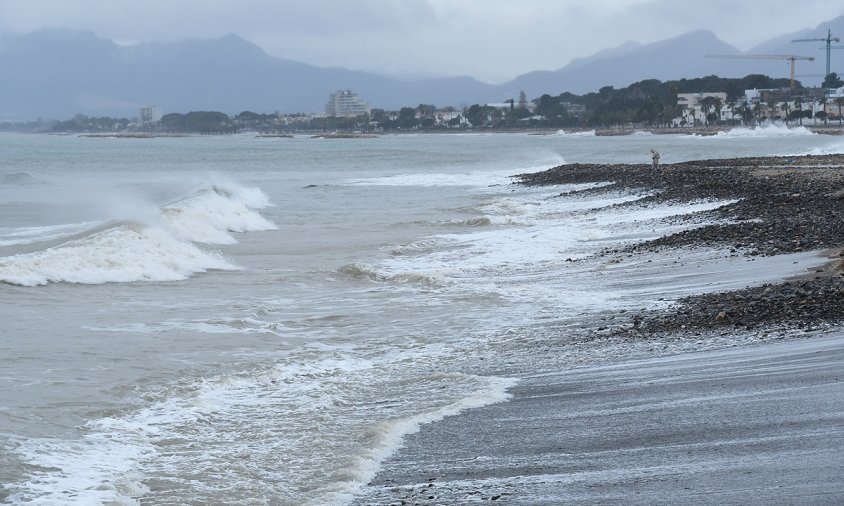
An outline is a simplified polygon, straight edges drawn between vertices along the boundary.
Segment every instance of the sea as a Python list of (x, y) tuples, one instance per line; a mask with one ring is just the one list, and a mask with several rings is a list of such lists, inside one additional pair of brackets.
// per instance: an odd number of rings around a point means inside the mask
[[(650, 148), (660, 151), (662, 163), (743, 156), (844, 153), (844, 138), (773, 125), (706, 136), (638, 134), (605, 138), (589, 132), (534, 135), (523, 133), (407, 134), (352, 139), (260, 138), (252, 134), (139, 139), (0, 133), (0, 504), (349, 504), (408, 434), (444, 418), (507, 399), (522, 375), (552, 359), (545, 353), (531, 353), (549, 340), (563, 341), (595, 324), (604, 313), (664, 306), (684, 295), (765, 282), (783, 274), (763, 265), (736, 278), (726, 257), (721, 251), (691, 251), (648, 271), (649, 258), (610, 258), (596, 254), (707, 223), (700, 213), (730, 202), (640, 203), (653, 189), (581, 192), (602, 184), (533, 187), (515, 185), (512, 176), (569, 163), (650, 163)], [(808, 252), (783, 262), (798, 271), (819, 260)], [(687, 270), (671, 271), (678, 258)]]

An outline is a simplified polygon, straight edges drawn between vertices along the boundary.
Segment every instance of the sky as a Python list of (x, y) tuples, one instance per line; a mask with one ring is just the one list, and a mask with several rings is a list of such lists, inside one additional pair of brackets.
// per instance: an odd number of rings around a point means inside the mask
[(844, 14), (842, 0), (645, 0), (0, 0), (0, 32), (23, 33), (45, 28), (61, 28), (89, 31), (122, 44), (218, 37), (233, 33), (262, 47), (268, 54), (325, 67), (333, 66), (407, 77), (468, 75), (487, 82), (500, 83), (532, 70), (557, 70), (572, 60), (631, 41), (645, 44), (700, 29), (711, 30), (722, 40), (743, 51), (776, 36), (812, 27)]

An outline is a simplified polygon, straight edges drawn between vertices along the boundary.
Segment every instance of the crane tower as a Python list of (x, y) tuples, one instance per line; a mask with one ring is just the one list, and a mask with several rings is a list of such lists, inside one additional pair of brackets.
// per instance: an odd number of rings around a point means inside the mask
[(745, 59), (778, 60), (788, 60), (790, 63), (790, 87), (793, 89), (795, 85), (795, 60), (803, 60), (814, 61), (815, 57), (788, 55), (775, 55), (767, 54), (755, 55), (733, 54), (729, 54), (727, 55), (706, 55), (707, 58)]

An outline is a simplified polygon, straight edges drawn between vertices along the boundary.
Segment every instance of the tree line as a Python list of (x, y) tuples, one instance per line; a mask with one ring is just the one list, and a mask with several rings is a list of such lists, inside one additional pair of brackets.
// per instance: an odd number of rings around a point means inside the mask
[[(786, 89), (790, 80), (753, 74), (740, 78), (723, 78), (716, 76), (662, 82), (654, 79), (640, 81), (623, 88), (604, 87), (596, 92), (581, 95), (565, 92), (555, 96), (546, 93), (530, 102), (522, 91), (517, 99), (506, 100), (506, 107), (474, 104), (459, 110), (448, 108), (441, 111), (432, 104), (420, 104), (415, 107), (403, 107), (398, 111), (373, 110), (368, 114), (352, 117), (326, 117), (301, 114), (285, 115), (244, 111), (232, 117), (218, 111), (197, 111), (165, 114), (158, 122), (139, 124), (124, 118), (95, 118), (77, 114), (70, 120), (54, 122), (32, 122), (24, 124), (0, 124), (0, 129), (23, 129), (59, 132), (98, 132), (130, 130), (176, 134), (194, 133), (205, 134), (229, 134), (244, 131), (255, 131), (263, 133), (292, 133), (297, 132), (442, 130), (460, 128), (517, 129), (546, 128), (608, 128), (631, 125), (653, 127), (669, 125), (673, 119), (682, 116), (682, 107), (677, 104), (678, 94), (726, 92), (726, 102), (709, 96), (702, 101), (703, 117), (691, 121), (719, 121), (722, 108), (734, 110), (733, 116), (744, 123), (763, 118), (801, 121), (808, 111), (802, 110), (804, 88), (799, 83), (792, 93), (791, 110), (775, 110), (770, 100), (766, 103), (745, 104), (741, 99), (747, 89)], [(835, 73), (828, 75), (824, 84), (830, 88), (844, 84)], [(840, 122), (842, 100), (838, 100)]]

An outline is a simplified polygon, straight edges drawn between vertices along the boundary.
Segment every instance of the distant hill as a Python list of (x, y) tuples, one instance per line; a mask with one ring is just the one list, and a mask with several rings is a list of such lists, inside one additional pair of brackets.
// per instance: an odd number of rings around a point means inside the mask
[[(136, 116), (141, 105), (159, 104), (165, 112), (215, 109), (231, 115), (246, 110), (261, 112), (321, 112), (331, 91), (350, 88), (375, 107), (389, 109), (426, 104), (462, 106), (516, 98), (523, 89), (531, 100), (545, 93), (555, 96), (565, 91), (582, 94), (611, 85), (619, 88), (644, 79), (669, 80), (707, 76), (740, 77), (753, 73), (787, 78), (789, 69), (786, 61), (706, 59), (706, 54), (740, 54), (738, 50), (704, 29), (647, 45), (631, 42), (574, 60), (559, 70), (529, 72), (499, 86), (483, 83), (469, 77), (438, 78), (409, 80), (338, 68), (324, 68), (268, 55), (259, 47), (233, 34), (216, 39), (121, 46), (88, 32), (45, 30), (23, 35), (0, 35), (0, 68), (5, 69), (0, 85), (0, 121), (69, 117), (77, 113), (93, 116)], [(844, 17), (839, 17), (812, 29), (779, 36), (747, 52), (816, 56), (815, 62), (798, 62), (798, 74), (823, 74), (826, 56), (819, 43), (790, 43), (793, 38), (824, 37), (829, 27), (835, 35), (844, 37)], [(844, 74), (844, 50), (834, 50), (832, 69)], [(818, 84), (822, 78), (803, 78), (804, 83)]]
[[(832, 36), (841, 38), (842, 42), (832, 44), (840, 48), (831, 50), (831, 71), (836, 72), (840, 75), (844, 74), (844, 21), (844, 15), (823, 23), (812, 29), (801, 30), (774, 38), (750, 49), (747, 53), (752, 54), (790, 54), (802, 56), (812, 56), (816, 58), (814, 62), (798, 61), (796, 67), (796, 74), (804, 85), (818, 86), (822, 81), (823, 77), (799, 77), (808, 74), (824, 74), (826, 70), (826, 54), (824, 42), (806, 42), (792, 43), (791, 40), (809, 38), (827, 38), (827, 30), (831, 30)], [(784, 63), (781, 68), (786, 68)]]
[(0, 68), (9, 69), (0, 83), (0, 120), (68, 117), (76, 113), (91, 115), (136, 115), (139, 107), (146, 104), (160, 105), (165, 112), (214, 109), (232, 114), (247, 110), (263, 112), (321, 112), (330, 93), (339, 89), (351, 88), (375, 107), (394, 108), (422, 103), (459, 104), (497, 99), (494, 86), (465, 77), (403, 81), (374, 74), (337, 68), (322, 68), (270, 56), (257, 46), (232, 34), (218, 39), (184, 41), (170, 44), (152, 43), (123, 47), (88, 32), (46, 30), (25, 35), (0, 37)]
[[(723, 59), (706, 58), (706, 55), (728, 55), (789, 54), (816, 57), (815, 61), (798, 61), (796, 69), (798, 78), (805, 85), (818, 86), (822, 81), (823, 77), (809, 77), (805, 74), (825, 74), (825, 52), (820, 49), (823, 43), (817, 42), (791, 43), (794, 38), (824, 38), (830, 28), (834, 36), (844, 37), (844, 15), (815, 27), (776, 37), (743, 53), (736, 48), (720, 40), (711, 32), (702, 30), (646, 45), (629, 42), (612, 49), (603, 50), (589, 57), (575, 59), (565, 67), (555, 71), (538, 71), (525, 74), (504, 85), (503, 95), (514, 96), (522, 89), (531, 97), (544, 93), (556, 95), (563, 91), (581, 94), (596, 90), (607, 85), (622, 87), (643, 79), (668, 80), (716, 75), (723, 77), (742, 77), (749, 74), (763, 74), (777, 78), (790, 76), (790, 63), (786, 60)], [(839, 49), (832, 52), (831, 70), (844, 75), (844, 50)]]
[(565, 91), (581, 94), (596, 90), (607, 85), (618, 87), (646, 79), (670, 80), (685, 77), (697, 77), (717, 73), (724, 67), (719, 61), (705, 59), (705, 54), (720, 54), (739, 53), (738, 49), (721, 41), (712, 32), (700, 30), (673, 38), (646, 45), (625, 44), (610, 52), (604, 50), (589, 58), (579, 59), (556, 71), (532, 72), (518, 77), (506, 85), (507, 90), (524, 90), (530, 96), (545, 93), (555, 95)]

